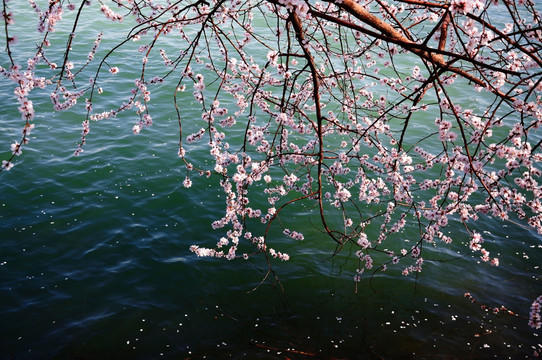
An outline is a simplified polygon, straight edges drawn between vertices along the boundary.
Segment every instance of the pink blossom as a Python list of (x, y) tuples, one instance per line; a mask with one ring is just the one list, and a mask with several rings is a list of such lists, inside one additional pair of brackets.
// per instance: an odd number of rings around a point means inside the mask
[(267, 57), (267, 58), (271, 65), (276, 67), (277, 65), (278, 55), (277, 51), (272, 50), (268, 52)]
[(17, 142), (13, 142), (15, 143), (11, 144), (11, 148), (12, 154), (17, 156), (21, 155), (22, 151), (21, 146), (21, 144)]
[(2, 163), (2, 168), (0, 169), (4, 170), (4, 169), (8, 171), (15, 165), (13, 163), (9, 161), (3, 160)]
[(361, 249), (367, 249), (369, 246), (370, 248), (370, 243), (366, 234), (365, 233), (361, 233), (357, 241), (357, 244), (363, 248)]
[(479, 9), (483, 8), (483, 4), (478, 0), (452, 0), (449, 8), (452, 13), (457, 13), (466, 14), (470, 12), (474, 9)]
[(192, 186), (192, 182), (190, 178), (186, 177), (183, 182), (183, 186), (186, 188), (190, 188)]

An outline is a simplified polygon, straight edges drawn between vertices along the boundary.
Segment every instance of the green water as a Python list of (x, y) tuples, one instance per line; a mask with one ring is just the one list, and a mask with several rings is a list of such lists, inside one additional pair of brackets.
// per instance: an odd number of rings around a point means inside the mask
[[(460, 237), (449, 247), (428, 252), (423, 272), (417, 278), (401, 276), (399, 269), (366, 277), (356, 286), (352, 279), (357, 263), (353, 249), (345, 248), (334, 257), (335, 244), (314, 226), (319, 217), (310, 208), (294, 207), (286, 218), (306, 235), (303, 242), (287, 241), (278, 229), (271, 229), (276, 244), (292, 256), (290, 262), (273, 262), (273, 269), (280, 282), (272, 275), (266, 277), (267, 265), (263, 258), (230, 261), (198, 258), (189, 251), (189, 245), (213, 246), (223, 233), (211, 229), (211, 223), (222, 216), (224, 201), (215, 178), (198, 178), (189, 190), (182, 187), (186, 171), (177, 156), (178, 138), (177, 120), (171, 105), (172, 84), (153, 88), (152, 109), (155, 124), (135, 137), (130, 130), (137, 118), (132, 112), (93, 124), (84, 153), (75, 159), (72, 155), (80, 136), (80, 124), (84, 117), (84, 103), (65, 113), (52, 113), (46, 90), (32, 98), (38, 115), (31, 140), (13, 169), (0, 175), (0, 359), (62, 359), (247, 358), (252, 359), (321, 358), (524, 358), (532, 355), (534, 348), (541, 345), (540, 333), (529, 328), (526, 320), (531, 302), (542, 293), (542, 237), (511, 223), (502, 223), (487, 217), (478, 225), (485, 237), (488, 250), (500, 258), (499, 268), (479, 263), (478, 258), (469, 254)], [(0, 140), (2, 160), (9, 156), (9, 144), (18, 139), (22, 124), (14, 103), (11, 82), (0, 79)], [(138, 67), (134, 64), (108, 83), (98, 105), (107, 110), (118, 96), (129, 90)], [(462, 297), (466, 291), (490, 307), (504, 305), (520, 316), (496, 315)], [(187, 93), (183, 116), (199, 119), (198, 108)], [(20, 33), (21, 56), (33, 50), (32, 34)], [(105, 23), (85, 19), (84, 34), (93, 37)], [(190, 156), (204, 164), (204, 157), (194, 149)], [(120, 52), (115, 61), (125, 61), (128, 52)], [(7, 64), (6, 54), (0, 54), (2, 66)], [(460, 233), (460, 227), (451, 226), (448, 231)], [(61, 42), (63, 38), (60, 31), (53, 40)], [(408, 238), (413, 230), (408, 228), (403, 235)], [(427, 128), (420, 126), (418, 134)]]

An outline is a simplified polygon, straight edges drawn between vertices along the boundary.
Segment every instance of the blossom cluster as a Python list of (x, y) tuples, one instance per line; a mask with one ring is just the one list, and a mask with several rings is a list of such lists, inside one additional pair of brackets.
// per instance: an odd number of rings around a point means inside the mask
[(114, 11), (110, 9), (107, 5), (103, 4), (102, 4), (100, 8), (100, 10), (109, 20), (122, 22), (123, 18), (123, 16), (114, 12)]
[(538, 329), (542, 327), (542, 318), (541, 314), (542, 308), (542, 296), (540, 296), (532, 303), (531, 308), (531, 310), (529, 320), (529, 325), (534, 328)]

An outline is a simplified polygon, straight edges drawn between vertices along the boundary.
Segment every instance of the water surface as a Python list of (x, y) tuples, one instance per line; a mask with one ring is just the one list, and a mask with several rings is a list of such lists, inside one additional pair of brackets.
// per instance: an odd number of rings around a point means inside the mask
[[(400, 276), (399, 269), (366, 277), (356, 286), (351, 278), (357, 266), (353, 249), (347, 248), (334, 257), (335, 244), (310, 223), (319, 221), (309, 208), (291, 213), (292, 219), (305, 235), (303, 243), (277, 240), (293, 260), (273, 263), (274, 276), (266, 277), (267, 265), (262, 258), (228, 261), (198, 258), (188, 250), (190, 245), (212, 246), (223, 233), (211, 229), (211, 222), (221, 217), (224, 202), (215, 179), (197, 179), (189, 190), (183, 188), (184, 168), (177, 155), (178, 129), (171, 103), (172, 87), (167, 85), (153, 90), (152, 108), (155, 125), (134, 137), (130, 131), (137, 118), (132, 112), (92, 125), (85, 152), (78, 158), (73, 157), (84, 116), (83, 105), (63, 113), (52, 113), (46, 91), (32, 98), (38, 114), (31, 141), (11, 171), (0, 174), (0, 359), (53, 359), (250, 358), (273, 359), (325, 357), (348, 358), (523, 358), (531, 355), (540, 342), (540, 333), (529, 328), (526, 320), (531, 302), (541, 294), (542, 237), (528, 230), (488, 218), (483, 220), (487, 248), (501, 260), (500, 268), (489, 267), (464, 250), (468, 239), (458, 238), (450, 247), (432, 251), (419, 278)], [(18, 139), (22, 123), (13, 102), (11, 83), (0, 79), (0, 142), (3, 159), (8, 157), (9, 144)], [(106, 108), (132, 85), (109, 81), (99, 106)], [(482, 303), (491, 307), (506, 306), (520, 316), (494, 314), (465, 299), (463, 293), (470, 292)], [(84, 33), (96, 34), (103, 23), (86, 21)], [(198, 107), (187, 98), (185, 110), (199, 120)], [(20, 39), (30, 53), (34, 45), (21, 34)], [(135, 74), (123, 73), (118, 79), (132, 79)], [(280, 239), (280, 230), (273, 235)]]

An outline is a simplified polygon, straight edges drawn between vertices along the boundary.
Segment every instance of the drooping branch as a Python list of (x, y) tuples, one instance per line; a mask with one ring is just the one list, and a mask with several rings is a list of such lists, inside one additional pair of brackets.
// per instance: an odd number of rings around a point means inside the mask
[(329, 227), (328, 227), (326, 218), (324, 214), (323, 197), (322, 167), (324, 156), (323, 123), (323, 117), (321, 112), (322, 106), (320, 102), (320, 82), (314, 59), (309, 50), (306, 38), (305, 38), (301, 20), (295, 12), (290, 12), (289, 19), (295, 31), (298, 42), (304, 54), (310, 69), (313, 89), (313, 96), (315, 104), (315, 111), (317, 122), (317, 127), (316, 132), (318, 139), (318, 160), (317, 171), (318, 193), (318, 198), (320, 217), (325, 230), (336, 242), (340, 243), (341, 241), (335, 237)]

